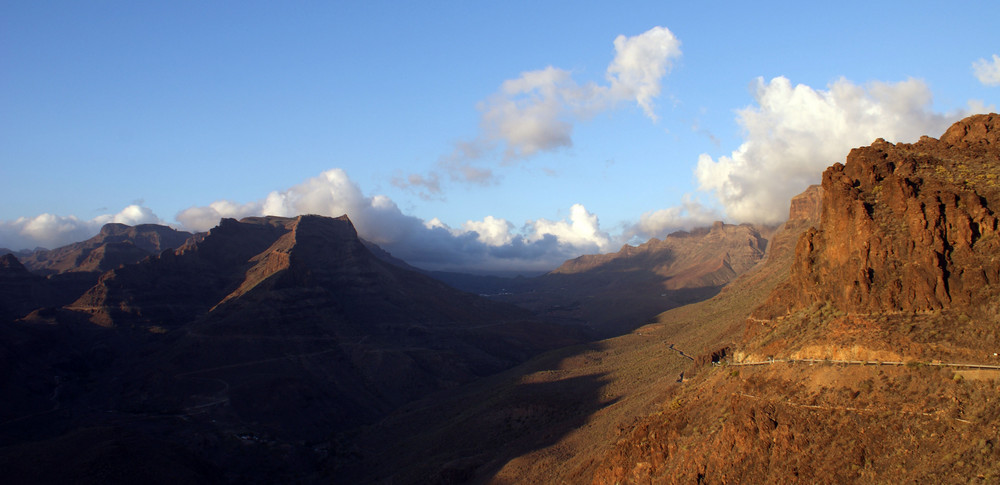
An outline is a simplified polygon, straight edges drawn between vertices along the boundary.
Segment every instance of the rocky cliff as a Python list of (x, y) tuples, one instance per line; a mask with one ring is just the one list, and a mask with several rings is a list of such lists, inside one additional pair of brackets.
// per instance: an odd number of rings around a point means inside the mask
[(954, 124), (939, 140), (925, 137), (913, 144), (892, 144), (879, 139), (870, 146), (852, 150), (844, 164), (835, 164), (824, 172), (821, 226), (805, 233), (798, 242), (796, 259), (789, 284), (757, 316), (772, 317), (825, 301), (846, 313), (924, 311), (967, 305), (995, 297), (1000, 291), (1000, 243), (997, 214), (1000, 209), (1000, 115), (978, 115)]
[[(806, 228), (797, 241), (788, 276), (746, 320), (744, 336), (731, 363), (752, 365), (707, 366), (661, 403), (657, 410), (620, 427), (621, 432), (608, 442), (609, 452), (582, 476), (597, 484), (626, 483), (879, 483), (883, 482), (990, 483), (1000, 477), (1000, 447), (997, 443), (997, 343), (1000, 338), (1000, 246), (996, 213), (1000, 205), (1000, 115), (977, 115), (954, 124), (939, 140), (926, 137), (914, 144), (892, 144), (881, 140), (851, 151), (844, 164), (835, 164), (823, 173), (821, 225)], [(706, 304), (720, 304), (736, 295), (726, 291)], [(791, 209), (809, 212), (807, 196)]]

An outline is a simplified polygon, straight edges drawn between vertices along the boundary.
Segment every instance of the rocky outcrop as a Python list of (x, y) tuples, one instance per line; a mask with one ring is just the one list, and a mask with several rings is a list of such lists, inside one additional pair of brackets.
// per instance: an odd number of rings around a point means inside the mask
[(824, 172), (821, 228), (812, 228), (799, 239), (789, 285), (775, 293), (768, 304), (758, 310), (758, 317), (773, 317), (820, 302), (828, 302), (842, 312), (859, 313), (932, 310), (967, 305), (1000, 294), (1000, 238), (997, 215), (1000, 205), (1000, 115), (978, 115), (954, 124), (939, 140), (925, 137), (913, 144), (894, 144), (878, 139), (870, 146), (852, 150), (844, 164), (835, 164)]

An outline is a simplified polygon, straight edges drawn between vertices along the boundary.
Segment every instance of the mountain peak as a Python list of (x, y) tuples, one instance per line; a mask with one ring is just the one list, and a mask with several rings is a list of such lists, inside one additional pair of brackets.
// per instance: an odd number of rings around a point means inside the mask
[[(264, 224), (285, 229), (284, 233), (274, 239), (272, 244), (251, 259), (252, 266), (246, 270), (242, 283), (222, 300), (220, 304), (240, 297), (266, 282), (262, 288), (272, 288), (276, 286), (313, 286), (321, 280), (325, 281), (350, 279), (366, 272), (359, 267), (369, 263), (375, 258), (366, 258), (364, 254), (368, 252), (358, 237), (355, 227), (346, 215), (335, 218), (315, 215), (301, 215), (294, 218), (284, 218), (273, 216), (262, 218), (252, 218), (227, 223), (226, 231), (238, 231), (236, 224)], [(336, 272), (340, 277), (332, 277)]]

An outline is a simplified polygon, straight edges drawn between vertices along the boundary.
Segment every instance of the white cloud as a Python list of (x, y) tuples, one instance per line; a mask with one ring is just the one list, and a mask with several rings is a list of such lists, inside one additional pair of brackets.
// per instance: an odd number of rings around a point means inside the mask
[(830, 84), (827, 90), (818, 90), (802, 84), (793, 86), (787, 78), (779, 77), (765, 83), (761, 77), (756, 81), (754, 97), (756, 105), (737, 111), (737, 121), (744, 130), (744, 142), (729, 155), (714, 159), (706, 154), (700, 155), (695, 172), (701, 190), (714, 192), (730, 219), (746, 222), (778, 223), (787, 217), (788, 200), (811, 184), (818, 183), (823, 169), (836, 162), (842, 162), (851, 148), (866, 145), (880, 137), (895, 142), (911, 142), (926, 134), (937, 136), (965, 113), (940, 114), (931, 110), (932, 94), (923, 81), (912, 79), (896, 83), (872, 82), (862, 86), (843, 79)]
[(12, 221), (0, 221), (0, 247), (6, 247), (14, 250), (23, 249), (31, 249), (37, 247), (54, 248), (87, 239), (97, 234), (104, 224), (113, 222), (131, 225), (150, 223), (161, 224), (165, 223), (148, 208), (133, 204), (126, 207), (118, 213), (101, 215), (89, 220), (82, 220), (74, 216), (61, 216), (46, 213), (32, 217), (22, 217)]
[(607, 76), (615, 99), (634, 99), (637, 103), (652, 120), (657, 119), (654, 109), (653, 100), (659, 96), (661, 88), (660, 82), (669, 70), (673, 59), (681, 56), (680, 42), (669, 29), (662, 27), (656, 27), (640, 35), (630, 38), (620, 34), (614, 41), (616, 56), (607, 69)]
[(177, 220), (188, 230), (198, 232), (206, 231), (216, 225), (223, 218), (233, 218), (237, 219), (262, 213), (262, 208), (257, 204), (253, 203), (241, 205), (230, 201), (221, 200), (216, 201), (205, 207), (193, 207), (185, 210), (177, 215)]
[(487, 216), (481, 221), (468, 221), (462, 225), (462, 233), (477, 233), (477, 240), (490, 246), (502, 246), (511, 243), (514, 237), (512, 233), (513, 225), (504, 219), (496, 218), (492, 216)]
[(584, 252), (604, 252), (612, 248), (611, 240), (608, 234), (600, 229), (597, 216), (588, 212), (582, 204), (574, 204), (571, 208), (569, 220), (551, 221), (544, 219), (529, 222), (526, 226), (529, 230), (528, 241), (538, 241), (549, 235), (554, 236), (561, 244), (584, 250)]
[(974, 74), (981, 83), (987, 86), (1000, 86), (1000, 55), (992, 54), (992, 62), (982, 58), (974, 62), (972, 66)]
[(550, 66), (543, 69), (524, 72), (517, 78), (504, 81), (499, 90), (476, 106), (481, 113), (479, 134), (473, 139), (456, 143), (452, 153), (443, 156), (430, 174), (394, 178), (393, 184), (402, 188), (412, 187), (423, 191), (423, 196), (440, 193), (440, 173), (447, 174), (451, 180), (481, 184), (490, 183), (495, 175), (490, 169), (476, 166), (475, 162), (498, 148), (502, 150), (504, 163), (510, 163), (544, 152), (571, 147), (574, 124), (614, 107), (623, 102), (635, 102), (651, 119), (656, 120), (654, 101), (660, 94), (662, 80), (670, 69), (673, 60), (681, 56), (680, 43), (670, 30), (664, 27), (655, 27), (633, 38), (620, 35), (614, 40), (616, 54), (606, 70), (606, 86), (593, 83), (581, 84), (574, 80), (570, 71)]
[[(504, 145), (504, 159), (511, 160), (531, 156), (541, 151), (548, 151), (571, 145), (572, 119), (577, 109), (573, 104), (592, 96), (587, 94), (588, 88), (577, 85), (568, 71), (551, 67), (541, 70), (522, 73), (521, 78), (505, 81), (502, 85), (500, 91), (478, 106), (482, 112), (481, 125), (484, 142), (490, 143), (502, 141)], [(596, 90), (592, 84), (589, 90)]]
[(150, 208), (141, 206), (136, 204), (131, 204), (118, 213), (113, 215), (105, 215), (96, 217), (93, 221), (102, 225), (108, 223), (117, 223), (129, 225), (150, 224), (162, 224), (163, 222)]
[(668, 28), (655, 27), (644, 33), (633, 37), (619, 35), (614, 41), (616, 55), (605, 71), (608, 85), (578, 84), (572, 77), (571, 72), (550, 66), (540, 70), (524, 72), (520, 77), (503, 82), (499, 91), (480, 104), (482, 132), (479, 141), (487, 146), (497, 143), (503, 145), (505, 159), (510, 160), (528, 157), (543, 151), (549, 151), (571, 146), (574, 123), (611, 108), (621, 101), (635, 101), (651, 119), (656, 119), (653, 102), (660, 94), (662, 79), (670, 68), (672, 60), (681, 56), (680, 43)]

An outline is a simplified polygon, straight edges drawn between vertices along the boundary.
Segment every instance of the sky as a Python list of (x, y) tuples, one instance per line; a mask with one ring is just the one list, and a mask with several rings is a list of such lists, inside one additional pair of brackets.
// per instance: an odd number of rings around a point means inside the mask
[(419, 268), (472, 271), (547, 271), (580, 254), (603, 253), (716, 221), (775, 224), (787, 217), (788, 199), (820, 179), (826, 166), (843, 161), (849, 150), (881, 137), (891, 142), (914, 142), (922, 135), (940, 136), (950, 124), (969, 114), (994, 111), (1000, 102), (1000, 3), (971, 0), (959, 7), (941, 2), (521, 2), (331, 2), (179, 1), (0, 2), (0, 248), (54, 247), (89, 238), (106, 222), (167, 224), (189, 232), (210, 230), (223, 217), (347, 213), (361, 235)]

